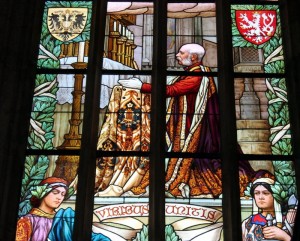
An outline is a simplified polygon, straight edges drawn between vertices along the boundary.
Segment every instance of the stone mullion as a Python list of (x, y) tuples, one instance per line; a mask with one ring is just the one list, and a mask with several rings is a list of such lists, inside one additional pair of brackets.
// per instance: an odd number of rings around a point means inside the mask
[(231, 26), (230, 2), (226, 1), (218, 0), (216, 2), (217, 26), (218, 50), (218, 79), (220, 107), (220, 112), (221, 144), (222, 176), (222, 196), (223, 228), (224, 240), (229, 241), (237, 241), (242, 240), (241, 225), (241, 211), (240, 202), (239, 179), (237, 148), (237, 138), (235, 110), (234, 87), (233, 62)]
[(87, 70), (84, 111), (82, 137), (81, 142), (80, 157), (80, 161), (78, 169), (78, 187), (76, 197), (75, 221), (74, 226), (73, 241), (91, 241), (91, 234), (93, 214), (94, 198), (95, 172), (96, 164), (96, 149), (98, 134), (99, 114), (100, 84), (101, 68), (103, 60), (104, 43), (107, 5), (107, 1), (95, 1), (93, 3), (89, 51), (88, 55), (89, 59)]
[[(287, 84), (289, 111), (292, 135), (293, 154), (293, 158), (295, 170), (298, 197), (300, 192), (300, 122), (300, 107), (299, 102), (300, 90), (300, 86), (299, 82), (300, 78), (300, 60), (299, 62), (300, 52), (299, 44), (300, 38), (300, 32), (295, 30), (300, 28), (300, 24), (299, 13), (297, 9), (299, 9), (299, 2), (297, 1), (281, 0), (281, 14), (283, 33), (283, 39), (285, 55), (285, 62), (287, 78)], [(292, 241), (296, 241), (300, 240), (300, 229), (296, 227), (300, 227), (300, 210), (299, 206), (298, 206), (293, 233)]]
[(166, 60), (167, 54), (166, 46), (167, 40), (166, 36), (167, 32), (167, 0), (156, 0), (154, 3), (154, 11), (153, 56), (152, 90), (151, 100), (151, 121), (151, 127), (150, 162), (150, 175), (149, 198), (149, 240), (161, 241), (165, 241), (165, 170), (165, 131), (166, 126), (160, 124), (165, 122), (165, 113), (166, 107), (165, 94), (166, 88), (165, 84), (166, 76)]

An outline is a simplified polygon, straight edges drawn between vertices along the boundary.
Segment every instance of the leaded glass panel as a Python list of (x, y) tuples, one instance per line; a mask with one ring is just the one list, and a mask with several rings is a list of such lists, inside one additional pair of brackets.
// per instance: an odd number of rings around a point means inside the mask
[[(280, 239), (283, 237), (289, 239), (293, 236), (293, 232), (298, 202), (296, 187), (294, 163), (288, 160), (251, 160), (250, 163), (257, 171), (256, 175), (249, 182), (248, 186), (243, 192), (243, 196), (240, 201), (241, 203), (241, 209), (242, 229), (243, 241), (250, 238), (256, 240), (262, 237), (266, 239)], [(240, 182), (243, 178), (240, 174)]]
[[(80, 161), (78, 156), (57, 156), (35, 155), (26, 156), (25, 167), (22, 181), (18, 217), (16, 236), (16, 240), (60, 240), (62, 236), (69, 237), (73, 235), (73, 225), (75, 218), (75, 212), (76, 188), (78, 179), (77, 176), (77, 168), (74, 166), (66, 166), (59, 177), (54, 171), (58, 159), (76, 162)], [(62, 226), (64, 228), (62, 233)]]
[(39, 48), (39, 54), (37, 63), (37, 67), (43, 69), (56, 69), (77, 68), (71, 64), (73, 63), (80, 62), (87, 62), (87, 58), (89, 45), (89, 41), (92, 10), (92, 1), (46, 1), (45, 6)]
[(234, 71), (237, 72), (274, 73), (284, 73), (284, 55), (282, 43), (280, 12), (278, 5), (231, 5), (232, 25), (232, 39), (234, 55)]
[(103, 69), (122, 70), (150, 70), (152, 67), (152, 58), (153, 52), (152, 48), (153, 40), (153, 3), (149, 2), (122, 2), (116, 3), (112, 2), (108, 2), (107, 9), (106, 27), (104, 51), (104, 56)]
[(53, 149), (59, 149), (63, 150), (68, 149), (79, 149), (81, 144), (81, 138), (83, 115), (83, 110), (85, 87), (85, 75), (81, 74), (40, 74), (36, 76), (36, 85), (34, 93), (28, 140), (28, 149), (44, 149), (48, 150)]
[(290, 125), (288, 105), (288, 100), (286, 88), (286, 83), (284, 78), (247, 78), (235, 78), (235, 94), (237, 134), (238, 141), (244, 154), (261, 154), (284, 155), (288, 155), (292, 154), (291, 134)]

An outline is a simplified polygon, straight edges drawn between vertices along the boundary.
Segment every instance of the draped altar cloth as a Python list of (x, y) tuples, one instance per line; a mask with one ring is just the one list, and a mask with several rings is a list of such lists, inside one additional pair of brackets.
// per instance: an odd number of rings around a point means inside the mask
[[(186, 114), (187, 104), (186, 98), (183, 94), (177, 98), (167, 98), (166, 123), (167, 127), (166, 140), (166, 149), (174, 152), (207, 153), (218, 153), (220, 149), (219, 110), (216, 87), (213, 78), (204, 76), (201, 81), (195, 104), (192, 121), (188, 129), (186, 123), (187, 116), (192, 114)], [(101, 129), (98, 141), (98, 150), (109, 151), (149, 151), (150, 141), (150, 94), (142, 93), (138, 90), (115, 86), (111, 95), (104, 123)], [(221, 160), (205, 158), (176, 158), (167, 159), (166, 174), (166, 191), (173, 196), (177, 197), (202, 198), (217, 198), (222, 192)], [(146, 196), (149, 183), (149, 157), (123, 156), (125, 157), (103, 157), (97, 160), (96, 177), (96, 196), (115, 196), (128, 195), (132, 196), (141, 195)], [(255, 173), (248, 162), (240, 161), (240, 187), (241, 197), (247, 184)], [(169, 85), (173, 82), (180, 81), (180, 76), (167, 80)]]
[[(113, 89), (106, 114), (106, 118), (100, 133), (97, 146), (97, 150), (110, 151), (149, 151), (150, 141), (150, 94), (141, 94), (138, 90), (120, 87), (116, 85)], [(147, 184), (143, 186), (143, 179), (147, 179), (149, 168), (149, 159), (146, 157), (127, 156), (123, 157), (104, 157), (97, 160), (96, 183), (97, 191), (107, 191), (100, 196), (118, 196), (129, 190), (134, 190), (135, 194), (143, 194), (146, 190)]]

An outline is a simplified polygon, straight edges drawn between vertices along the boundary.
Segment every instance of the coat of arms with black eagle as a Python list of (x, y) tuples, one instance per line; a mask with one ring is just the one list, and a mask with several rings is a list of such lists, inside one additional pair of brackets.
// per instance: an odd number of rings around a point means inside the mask
[(48, 17), (47, 22), (48, 28), (50, 32), (53, 36), (59, 40), (64, 41), (69, 41), (75, 38), (80, 34), (81, 34), (85, 26), (87, 21), (87, 17), (88, 9), (86, 8), (48, 8)]

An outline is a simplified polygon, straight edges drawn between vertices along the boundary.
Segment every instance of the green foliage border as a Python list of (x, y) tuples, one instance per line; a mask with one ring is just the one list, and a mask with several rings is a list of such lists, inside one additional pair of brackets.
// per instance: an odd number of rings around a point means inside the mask
[[(264, 64), (264, 69), (265, 73), (284, 73), (285, 69), (283, 55), (281, 26), (279, 8), (277, 5), (232, 5), (231, 13), (232, 23), (233, 47), (252, 47), (256, 49), (262, 49), (266, 60), (271, 54), (273, 57), (273, 61), (270, 61)], [(281, 78), (268, 78), (266, 81), (268, 88), (266, 95), (269, 102), (268, 109), (269, 118), (268, 119), (271, 129), (275, 130), (271, 135), (269, 139), (271, 143), (272, 154), (277, 155), (291, 155), (292, 153), (290, 132), (289, 125), (289, 116), (287, 98), (287, 91), (285, 79)], [(244, 39), (240, 34), (236, 25), (235, 16), (235, 10), (275, 10), (277, 13), (277, 26), (275, 34), (269, 41), (259, 45), (252, 44)], [(289, 197), (293, 194), (297, 196), (295, 175), (292, 161), (284, 161), (273, 161), (274, 172), (276, 180), (273, 189), (274, 196), (285, 208)], [(249, 191), (251, 183), (245, 193), (246, 195), (250, 195)]]
[[(92, 5), (92, 1), (59, 1), (53, 2), (47, 1), (45, 4), (40, 41), (39, 56), (40, 56), (37, 61), (37, 68), (56, 69), (60, 69), (60, 63), (58, 58), (61, 52), (61, 46), (63, 43), (87, 41), (89, 37), (91, 21)], [(53, 150), (54, 148), (52, 141), (55, 135), (53, 131), (55, 107), (57, 103), (56, 96), (58, 90), (57, 75), (55, 74), (37, 74), (35, 81), (35, 87), (32, 108), (28, 140), (28, 149)], [(81, 8), (88, 8), (87, 22), (83, 31), (80, 35), (68, 42), (63, 42), (54, 38), (49, 31), (47, 23), (48, 13), (48, 8)], [(49, 160), (47, 156), (40, 155), (42, 156), (26, 156), (25, 163), (24, 173), (22, 181), (21, 195), (19, 209), (19, 216), (25, 215), (31, 208), (30, 201), (32, 189), (43, 179), (49, 165)]]
[[(168, 241), (182, 241), (176, 233), (172, 225), (166, 225), (165, 228), (165, 240)], [(148, 231), (148, 225), (143, 225), (142, 229), (137, 233), (135, 238), (132, 239), (132, 241), (148, 241), (149, 236)]]

